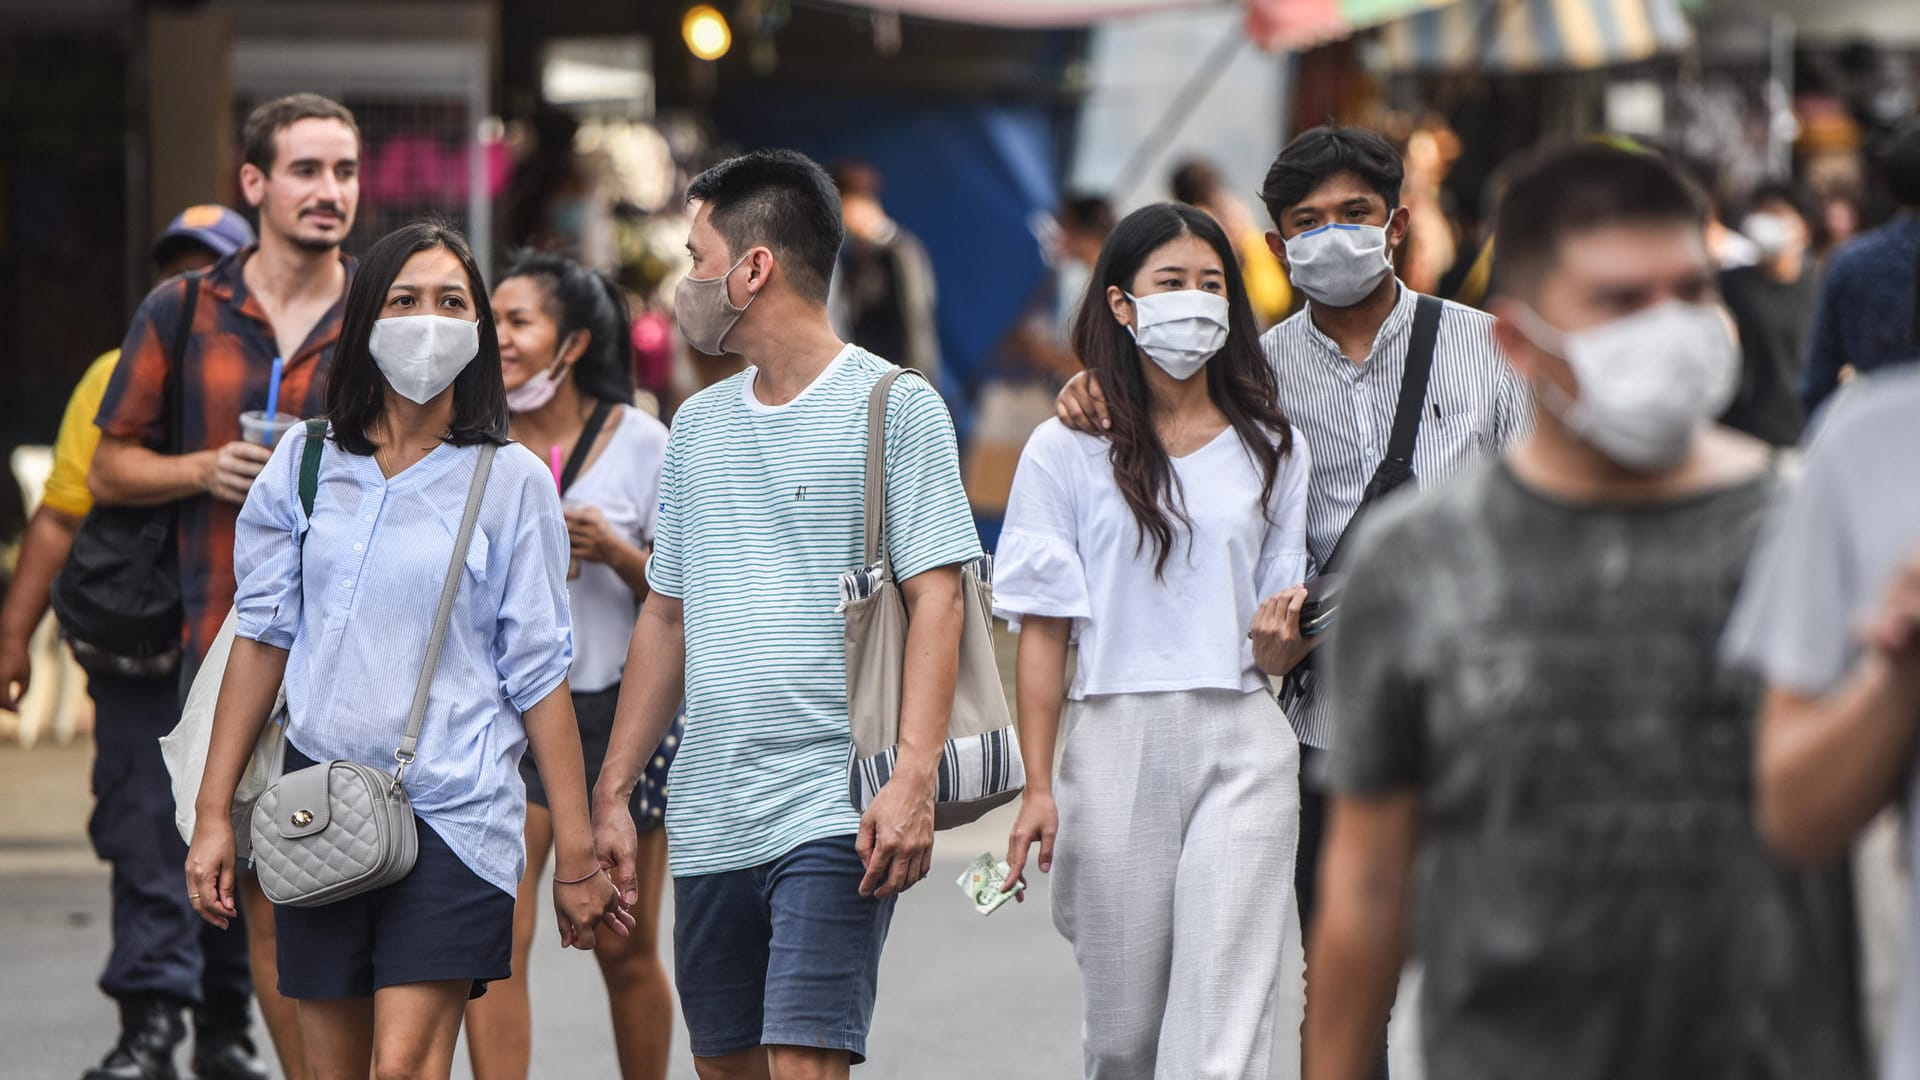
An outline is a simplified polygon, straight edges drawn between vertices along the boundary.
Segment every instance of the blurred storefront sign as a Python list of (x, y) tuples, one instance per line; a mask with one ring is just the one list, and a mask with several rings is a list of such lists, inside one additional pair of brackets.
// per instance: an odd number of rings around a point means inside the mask
[(1390, 23), (1382, 29), (1379, 44), (1388, 68), (1397, 71), (1473, 70), (1485, 73), (1591, 69), (1639, 61), (1688, 48), (1695, 36), (1676, 0), (1462, 0)]

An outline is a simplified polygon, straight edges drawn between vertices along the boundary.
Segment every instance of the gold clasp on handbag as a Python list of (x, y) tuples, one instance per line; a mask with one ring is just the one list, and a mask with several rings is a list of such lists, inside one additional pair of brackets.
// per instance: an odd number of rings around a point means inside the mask
[(314, 819), (313, 813), (310, 810), (302, 809), (295, 812), (291, 815), (291, 823), (296, 827), (303, 828), (311, 824)]
[(393, 791), (398, 791), (401, 787), (405, 771), (415, 761), (415, 756), (412, 752), (396, 749), (394, 756), (398, 764), (394, 774)]

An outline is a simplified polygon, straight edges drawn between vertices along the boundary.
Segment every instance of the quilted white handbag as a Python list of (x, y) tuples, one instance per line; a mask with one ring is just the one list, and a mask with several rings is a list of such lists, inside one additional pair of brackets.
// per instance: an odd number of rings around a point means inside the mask
[(394, 756), (398, 767), (392, 772), (355, 762), (332, 759), (275, 779), (254, 805), (250, 829), (254, 868), (263, 892), (274, 903), (297, 907), (319, 907), (399, 881), (411, 871), (417, 857), (418, 830), (403, 784), (406, 768), (413, 762), (428, 697), (496, 447), (489, 443), (482, 445), (411, 706), (405, 734)]

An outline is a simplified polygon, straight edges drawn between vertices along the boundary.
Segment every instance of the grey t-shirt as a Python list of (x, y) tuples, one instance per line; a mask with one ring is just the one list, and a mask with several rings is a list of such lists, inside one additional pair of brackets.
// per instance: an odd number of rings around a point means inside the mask
[(1853, 1010), (1844, 877), (1803, 875), (1780, 867), (1762, 850), (1751, 815), (1751, 726), (1757, 686), (1717, 664), (1716, 646), (1776, 482), (1769, 478), (1666, 504), (1625, 507), (1564, 505), (1522, 487), (1502, 460), (1476, 469), (1449, 486), (1388, 503), (1362, 527), (1329, 660), (1338, 717), (1330, 780), (1345, 795), (1419, 789), (1421, 840), (1415, 882), (1417, 950), (1425, 966), (1422, 1025), (1428, 1073), (1434, 1080), (1819, 1077), (1846, 1080), (1863, 1074)]
[[(1833, 402), (1813, 438), (1796, 491), (1771, 526), (1755, 558), (1726, 637), (1726, 655), (1784, 689), (1818, 697), (1836, 689), (1859, 658), (1857, 628), (1882, 599), (1901, 562), (1920, 549), (1920, 372), (1900, 369), (1850, 383)], [(1890, 1033), (1885, 1080), (1920, 1080), (1920, 898), (1908, 918), (1911, 929), (1900, 1003)], [(1907, 793), (1909, 823), (1920, 819), (1920, 774)], [(1907, 829), (1910, 865), (1920, 874), (1920, 829)]]

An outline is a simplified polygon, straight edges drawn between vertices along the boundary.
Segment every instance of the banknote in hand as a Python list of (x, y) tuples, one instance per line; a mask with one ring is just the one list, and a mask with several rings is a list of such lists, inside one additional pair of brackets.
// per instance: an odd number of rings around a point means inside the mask
[(1012, 870), (1005, 861), (997, 861), (991, 853), (983, 853), (970, 864), (957, 880), (957, 885), (970, 899), (979, 913), (989, 915), (1007, 902), (1024, 892), (1026, 885), (1024, 881), (1018, 882), (1011, 891), (1001, 891)]

